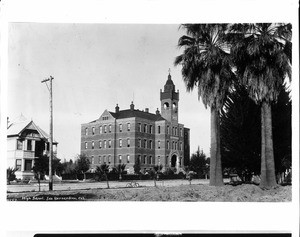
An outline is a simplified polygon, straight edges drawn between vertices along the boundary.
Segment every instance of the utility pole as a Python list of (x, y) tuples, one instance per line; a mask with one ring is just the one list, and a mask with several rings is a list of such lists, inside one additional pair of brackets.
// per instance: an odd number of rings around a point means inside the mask
[[(53, 182), (52, 169), (53, 151), (53, 107), (52, 90), (52, 80), (54, 79), (51, 75), (50, 78), (42, 80), (41, 83), (46, 83), (46, 85), (50, 93), (50, 146), (49, 150), (50, 154), (49, 161), (49, 191), (52, 191), (53, 189)], [(50, 83), (50, 86), (48, 87), (47, 81), (51, 82)]]

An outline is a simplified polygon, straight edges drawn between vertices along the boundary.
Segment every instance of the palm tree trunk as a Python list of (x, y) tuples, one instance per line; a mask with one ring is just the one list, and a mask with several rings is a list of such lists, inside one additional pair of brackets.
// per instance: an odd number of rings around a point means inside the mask
[(210, 169), (210, 186), (222, 186), (223, 184), (222, 167), (221, 163), (220, 142), (220, 130), (219, 117), (219, 113), (217, 109), (212, 106), (211, 109), (211, 148)]
[(265, 188), (269, 188), (277, 186), (275, 172), (275, 167), (273, 147), (272, 126), (272, 117), (271, 106), (268, 102), (264, 102), (262, 103), (261, 112), (261, 135), (262, 139), (261, 144), (261, 180), (260, 187)]

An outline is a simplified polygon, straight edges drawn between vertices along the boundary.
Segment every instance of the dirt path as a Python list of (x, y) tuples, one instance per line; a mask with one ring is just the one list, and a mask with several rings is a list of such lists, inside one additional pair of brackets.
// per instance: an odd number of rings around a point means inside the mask
[(150, 187), (146, 186), (142, 188), (123, 188), (101, 189), (79, 190), (43, 192), (10, 193), (7, 194), (8, 200), (25, 201), (210, 201), (233, 202), (288, 202), (292, 200), (292, 195), (291, 186), (278, 186), (278, 188), (269, 190), (261, 190), (258, 186), (245, 184), (237, 186), (226, 185), (222, 187), (214, 187), (204, 184), (196, 184), (192, 185), (166, 186)]

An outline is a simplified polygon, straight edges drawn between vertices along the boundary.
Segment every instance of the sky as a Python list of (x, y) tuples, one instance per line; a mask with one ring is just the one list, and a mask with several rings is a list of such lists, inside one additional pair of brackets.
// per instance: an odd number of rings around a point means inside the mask
[(210, 141), (210, 110), (204, 108), (202, 102), (198, 100), (197, 89), (191, 93), (187, 92), (181, 75), (181, 66), (174, 67), (174, 58), (182, 53), (177, 46), (178, 40), (185, 32), (179, 28), (179, 24), (95, 24), (55, 23), (9, 23), (8, 34), (8, 82), (7, 87), (9, 120), (12, 121), (21, 114), (32, 120), (45, 131), (49, 133), (49, 92), (42, 80), (53, 76), (53, 99), (54, 137), (58, 143), (58, 157), (63, 160), (73, 159), (80, 151), (80, 125), (98, 119), (105, 109), (113, 112), (117, 103), (121, 109), (128, 109), (132, 100), (136, 108), (141, 110), (147, 107), (153, 114), (160, 106), (160, 91), (163, 87), (167, 79), (169, 68), (175, 86), (179, 91), (179, 122), (190, 128), (191, 153), (195, 152), (199, 146), (209, 157)]

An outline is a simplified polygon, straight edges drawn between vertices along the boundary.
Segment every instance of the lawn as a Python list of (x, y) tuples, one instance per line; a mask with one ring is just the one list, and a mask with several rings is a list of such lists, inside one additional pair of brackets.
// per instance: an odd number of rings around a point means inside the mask
[(221, 187), (214, 187), (204, 184), (197, 184), (195, 185), (183, 185), (171, 187), (151, 187), (129, 188), (96, 189), (82, 190), (54, 191), (11, 193), (7, 193), (7, 199), (13, 201), (196, 201), (204, 201), (239, 202), (288, 202), (292, 200), (292, 186), (279, 186), (276, 188), (268, 190), (263, 190), (259, 187), (255, 185), (247, 184), (238, 185), (238, 186), (225, 185)]

